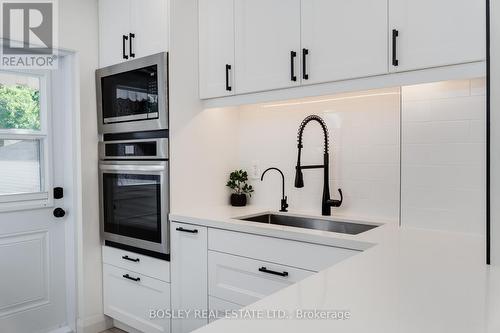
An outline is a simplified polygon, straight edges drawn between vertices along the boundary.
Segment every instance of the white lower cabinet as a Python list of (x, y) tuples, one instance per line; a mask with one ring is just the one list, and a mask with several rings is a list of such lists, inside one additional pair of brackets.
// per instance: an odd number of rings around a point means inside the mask
[(190, 317), (181, 319), (174, 319), (172, 322), (172, 331), (175, 333), (187, 333), (207, 324), (209, 319), (192, 317), (195, 310), (208, 310), (207, 271), (207, 227), (193, 225), (181, 223), (171, 222), (170, 229), (171, 240), (172, 304), (173, 311), (190, 311)]
[(170, 284), (166, 282), (140, 274), (136, 272), (106, 264), (103, 267), (104, 313), (116, 320), (145, 333), (170, 333), (170, 320), (166, 319), (150, 318), (150, 311), (155, 310), (160, 310), (162, 311), (170, 309)]
[(238, 310), (244, 306), (234, 303), (211, 296), (208, 297), (209, 303), (209, 308), (211, 315), (209, 318), (210, 323), (220, 318), (224, 318), (224, 316), (228, 315), (228, 312)]
[(257, 260), (211, 251), (209, 251), (208, 258), (208, 265), (209, 295), (238, 304), (246, 306), (262, 298), (299, 281), (313, 274), (314, 272), (273, 263)]

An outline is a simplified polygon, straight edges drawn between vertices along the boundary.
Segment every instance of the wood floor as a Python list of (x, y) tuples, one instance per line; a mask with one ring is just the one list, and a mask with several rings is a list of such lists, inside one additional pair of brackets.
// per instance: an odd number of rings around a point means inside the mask
[(126, 332), (117, 328), (111, 328), (111, 329), (101, 332), (102, 333), (126, 333)]

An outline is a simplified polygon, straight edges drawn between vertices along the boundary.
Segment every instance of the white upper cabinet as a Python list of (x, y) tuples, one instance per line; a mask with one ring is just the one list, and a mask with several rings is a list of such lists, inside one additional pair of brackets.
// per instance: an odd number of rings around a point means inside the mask
[(297, 86), (300, 82), (300, 0), (235, 0), (235, 75), (236, 79), (235, 88), (238, 94)]
[(131, 0), (99, 0), (98, 4), (99, 16), (99, 66), (102, 67), (126, 61), (129, 46), (128, 38), (130, 22), (130, 6)]
[(200, 98), (208, 98), (294, 87), (304, 85), (338, 81), (386, 74), (390, 72), (408, 71), (481, 61), (485, 60), (485, 1), (480, 0), (252, 0), (200, 0), (200, 61)]
[(234, 95), (234, 0), (199, 0), (199, 77), (200, 98), (218, 97), (232, 95)]
[(485, 19), (486, 15), (485, 0), (389, 0), (389, 37), (391, 41), (391, 53), (390, 66), (392, 71), (404, 71), (485, 60)]
[(169, 16), (168, 9), (168, 0), (99, 0), (99, 66), (103, 67), (145, 56), (161, 52), (167, 51), (169, 38), (168, 27)]
[(169, 36), (169, 0), (131, 0), (131, 31), (135, 36), (132, 43), (132, 48), (136, 58), (167, 51), (168, 50)]
[(302, 0), (301, 18), (302, 33), (301, 37), (303, 62), (302, 78), (302, 84), (319, 83), (388, 73), (387, 0)]

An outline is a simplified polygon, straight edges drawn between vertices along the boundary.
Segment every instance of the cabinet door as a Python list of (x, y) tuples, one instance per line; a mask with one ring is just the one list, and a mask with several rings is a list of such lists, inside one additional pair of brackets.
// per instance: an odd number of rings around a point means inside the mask
[(137, 58), (167, 51), (169, 40), (169, 13), (168, 0), (131, 0), (131, 24), (130, 33), (135, 34), (132, 39), (131, 56)]
[(302, 0), (302, 53), (304, 57), (304, 50), (308, 53), (305, 57), (305, 70), (302, 74), (302, 84), (308, 84), (340, 80), (382, 74), (387, 73), (388, 69), (387, 58), (388, 53), (387, 44), (387, 0)]
[[(235, 61), (236, 93), (245, 93), (297, 86), (300, 82), (299, 66), (300, 62), (300, 0), (235, 0)], [(296, 56), (292, 59), (291, 52), (296, 52)], [(297, 79), (293, 81), (293, 73)]]
[(124, 42), (123, 38), (124, 34), (128, 39), (128, 34), (130, 30), (130, 0), (99, 0), (98, 4), (99, 8), (99, 66), (104, 67), (122, 62), (128, 60), (124, 58), (123, 46), (125, 46), (125, 56), (128, 56), (129, 49), (128, 40)]
[(234, 95), (234, 0), (199, 0), (199, 66), (200, 98), (208, 98)]
[(168, 311), (170, 308), (170, 284), (138, 273), (106, 264), (103, 264), (103, 292), (104, 314), (113, 318), (144, 333), (170, 333), (170, 319), (158, 318), (150, 317), (150, 310), (155, 310)]
[[(477, 0), (389, 0), (389, 36), (392, 40), (393, 29), (398, 31), (398, 35), (395, 39), (395, 60), (399, 63), (390, 65), (392, 71), (403, 71), (477, 61), (485, 59), (485, 1)], [(391, 59), (393, 44), (391, 41)]]
[[(170, 227), (171, 229), (171, 272), (172, 294), (172, 308), (174, 311), (185, 310), (208, 310), (207, 263), (207, 228), (193, 225), (172, 222)], [(172, 322), (172, 331), (178, 333), (187, 333), (208, 323), (208, 319), (199, 319), (191, 317), (184, 319), (174, 319)]]
[(211, 251), (208, 251), (208, 265), (209, 295), (215, 297), (226, 300), (232, 303), (239, 304), (245, 306), (257, 301), (277, 291), (295, 283), (315, 273), (314, 272), (283, 265)]

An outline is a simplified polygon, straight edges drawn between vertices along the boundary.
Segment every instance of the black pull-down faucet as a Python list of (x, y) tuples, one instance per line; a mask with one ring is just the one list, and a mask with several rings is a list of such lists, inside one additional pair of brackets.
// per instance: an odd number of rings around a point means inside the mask
[(285, 178), (283, 173), (280, 169), (273, 167), (267, 169), (262, 173), (261, 177), (261, 181), (263, 181), (264, 177), (264, 176), (268, 171), (273, 170), (277, 171), (281, 174), (282, 180), (282, 192), (281, 207), (280, 212), (287, 212), (288, 205), (287, 200), (287, 196), (285, 196)]
[[(331, 207), (341, 207), (343, 200), (342, 190), (338, 189), (340, 196), (340, 200), (333, 200), (330, 198), (329, 181), (329, 144), (328, 129), (324, 120), (320, 117), (316, 115), (310, 115), (304, 119), (299, 128), (298, 137), (298, 155), (296, 168), (295, 185), (296, 188), (303, 188), (304, 186), (303, 175), (302, 170), (307, 169), (323, 169), (324, 173), (324, 180), (322, 200), (322, 215), (327, 216), (331, 216)], [(303, 147), (302, 140), (304, 130), (307, 124), (312, 121), (316, 121), (321, 125), (324, 135), (324, 146), (323, 165), (313, 165), (301, 166), (301, 151)]]

